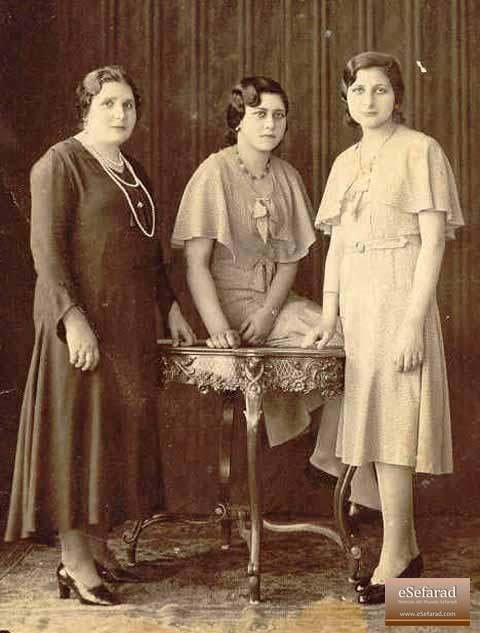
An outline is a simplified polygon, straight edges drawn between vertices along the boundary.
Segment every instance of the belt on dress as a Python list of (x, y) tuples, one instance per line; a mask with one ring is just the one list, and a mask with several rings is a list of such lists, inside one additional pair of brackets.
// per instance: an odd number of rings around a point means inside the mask
[(345, 252), (356, 253), (364, 253), (365, 251), (374, 250), (402, 248), (408, 243), (421, 244), (421, 236), (412, 234), (413, 235), (382, 238), (369, 240), (360, 240), (345, 246)]

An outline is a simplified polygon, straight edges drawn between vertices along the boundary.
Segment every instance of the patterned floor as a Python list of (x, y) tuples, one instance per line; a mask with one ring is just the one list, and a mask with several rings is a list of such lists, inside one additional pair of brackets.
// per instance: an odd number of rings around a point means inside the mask
[[(169, 524), (152, 526), (143, 534), (140, 542), (138, 572), (147, 582), (137, 585), (123, 585), (119, 590), (124, 601), (123, 605), (107, 608), (82, 606), (75, 600), (58, 600), (53, 571), (58, 561), (58, 548), (35, 546), (29, 550), (18, 546), (0, 546), (0, 629), (15, 633), (141, 633), (241, 633), (253, 631), (291, 633), (376, 633), (382, 631), (401, 633), (405, 627), (385, 627), (383, 607), (362, 607), (356, 603), (354, 593), (346, 578), (347, 566), (336, 545), (322, 537), (306, 535), (265, 534), (262, 561), (262, 604), (249, 605), (246, 572), (247, 549), (236, 533), (230, 551), (220, 550), (217, 528)], [(479, 580), (480, 554), (478, 547), (480, 519), (435, 517), (418, 521), (418, 532), (425, 559), (427, 577), (473, 577)], [(362, 537), (367, 567), (377, 554), (381, 526), (373, 525), (365, 529)], [(480, 589), (472, 587), (471, 618), (470, 631), (480, 631)], [(458, 631), (459, 627), (409, 627), (408, 631), (424, 631), (428, 633)], [(111, 545), (125, 561), (125, 549), (118, 531)]]

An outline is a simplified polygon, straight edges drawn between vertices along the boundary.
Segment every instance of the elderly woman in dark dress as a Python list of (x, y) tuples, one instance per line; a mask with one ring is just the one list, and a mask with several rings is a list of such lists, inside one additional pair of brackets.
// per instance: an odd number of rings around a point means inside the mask
[(161, 503), (156, 436), (152, 359), (155, 345), (155, 314), (159, 306), (174, 339), (192, 344), (196, 338), (182, 315), (165, 275), (158, 236), (158, 213), (141, 166), (121, 153), (120, 147), (130, 136), (136, 124), (140, 101), (135, 85), (120, 67), (110, 66), (89, 72), (76, 90), (83, 131), (51, 147), (31, 170), (32, 211), (31, 244), (37, 275), (34, 310), (35, 344), (22, 408), (6, 540), (31, 537), (44, 538), (58, 531), (63, 555), (57, 573), (60, 597), (68, 597), (72, 591), (82, 603), (108, 606), (119, 600), (102, 582), (127, 582), (139, 579), (121, 568), (106, 543), (109, 528), (127, 519), (145, 516)]

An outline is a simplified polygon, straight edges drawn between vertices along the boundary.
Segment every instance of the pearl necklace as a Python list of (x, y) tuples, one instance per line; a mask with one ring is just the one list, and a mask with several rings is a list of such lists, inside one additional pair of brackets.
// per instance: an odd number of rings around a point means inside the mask
[(237, 146), (236, 148), (236, 157), (240, 167), (243, 172), (252, 180), (260, 180), (266, 177), (270, 170), (270, 157), (268, 160), (262, 173), (259, 175), (252, 174), (248, 169), (241, 158)]
[(124, 158), (121, 152), (118, 153), (119, 157), (118, 161), (111, 159), (99, 152), (96, 148), (91, 145), (87, 147), (89, 147), (99, 161), (108, 165), (115, 170), (122, 171), (124, 166)]
[[(138, 227), (145, 236), (150, 238), (154, 237), (155, 229), (156, 212), (153, 200), (144, 184), (136, 174), (132, 166), (120, 151), (120, 163), (127, 168), (133, 178), (133, 182), (129, 182), (125, 180), (116, 172), (112, 169), (108, 163), (114, 163), (116, 162), (104, 158), (93, 146), (89, 145), (88, 146), (100, 164), (103, 169), (115, 184), (119, 187), (126, 199), (132, 214)], [(134, 205), (126, 188), (126, 187), (137, 188), (139, 187), (144, 193), (149, 203), (152, 217), (152, 223), (150, 232), (141, 222)], [(138, 201), (136, 207), (139, 209), (143, 208), (144, 204), (142, 201)]]

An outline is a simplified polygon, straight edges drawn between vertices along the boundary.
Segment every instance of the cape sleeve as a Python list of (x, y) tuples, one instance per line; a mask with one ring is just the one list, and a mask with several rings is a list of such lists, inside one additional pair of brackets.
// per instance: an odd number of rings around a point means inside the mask
[(286, 190), (285, 194), (286, 204), (285, 215), (287, 220), (282, 231), (277, 236), (274, 234), (271, 241), (274, 253), (274, 260), (280, 263), (286, 263), (298, 261), (306, 256), (312, 244), (317, 240), (313, 226), (313, 209), (303, 181), (298, 171), (286, 163), (285, 180), (283, 184)]
[(407, 212), (414, 213), (432, 210), (444, 212), (446, 216), (446, 237), (453, 240), (455, 236), (455, 230), (464, 225), (464, 221), (454, 175), (448, 159), (438, 142), (431, 137), (427, 137), (428, 141), (412, 151), (407, 162), (407, 173), (404, 178), (405, 189), (403, 193), (409, 202), (404, 200), (402, 206)]
[(73, 225), (73, 217), (76, 204), (76, 195), (71, 176), (61, 155), (55, 148), (51, 148), (33, 167), (30, 175), (31, 197), (31, 232), (30, 243), (38, 281), (46, 295), (50, 313), (55, 321), (59, 338), (65, 342), (65, 333), (62, 318), (73, 305), (79, 305), (79, 299), (70, 266), (70, 231)]
[(331, 168), (314, 224), (316, 228), (324, 232), (325, 234), (330, 235), (332, 230), (332, 226), (340, 224), (340, 218), (342, 210), (342, 204), (345, 193), (349, 185), (353, 179), (353, 172), (348, 160), (352, 149), (351, 148), (336, 158)]
[(179, 207), (171, 240), (172, 246), (176, 248), (182, 248), (188, 240), (199, 237), (203, 237), (219, 241), (230, 251), (234, 259), (236, 258), (236, 251), (230, 226), (227, 205), (227, 186), (222, 177), (221, 168), (214, 154), (213, 154), (198, 167), (185, 188)]

